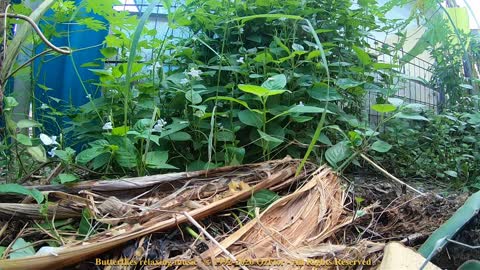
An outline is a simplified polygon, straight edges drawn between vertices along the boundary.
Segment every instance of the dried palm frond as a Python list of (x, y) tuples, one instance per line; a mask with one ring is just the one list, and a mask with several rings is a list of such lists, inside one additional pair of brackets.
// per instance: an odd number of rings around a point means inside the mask
[[(51, 189), (43, 188), (44, 192), (49, 190), (78, 192), (86, 197), (83, 202), (100, 221), (112, 224), (120, 224), (106, 231), (99, 233), (84, 241), (78, 241), (58, 249), (55, 255), (35, 256), (10, 260), (0, 260), (0, 268), (4, 270), (17, 269), (28, 269), (31, 265), (35, 265), (35, 269), (59, 269), (85, 260), (125, 243), (130, 240), (142, 237), (151, 233), (171, 229), (187, 221), (184, 211), (190, 216), (196, 219), (201, 219), (219, 212), (247, 199), (257, 190), (281, 186), (296, 181), (304, 176), (295, 177), (295, 171), (300, 161), (289, 159), (285, 159), (256, 164), (231, 167), (227, 167), (206, 171), (173, 174), (118, 180), (81, 183), (70, 187), (50, 185)], [(229, 185), (233, 181), (246, 183), (237, 190), (232, 190)], [(312, 171), (313, 166), (309, 165), (305, 170), (306, 176)], [(77, 199), (74, 204), (82, 203)]]

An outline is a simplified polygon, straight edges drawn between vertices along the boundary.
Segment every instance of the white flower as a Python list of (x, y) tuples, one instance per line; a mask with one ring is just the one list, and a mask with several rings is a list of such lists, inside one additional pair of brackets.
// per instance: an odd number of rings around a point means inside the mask
[(242, 34), (244, 33), (244, 28), (243, 27), (239, 29), (239, 33)]
[(180, 84), (185, 85), (189, 83), (189, 80), (185, 78), (183, 78), (180, 82)]
[(51, 136), (51, 137), (45, 134), (41, 133), (39, 137), (43, 144), (48, 146), (49, 145), (60, 145), (56, 141), (57, 136)]
[(91, 99), (92, 98), (91, 94), (87, 94), (86, 97), (87, 99)]
[(159, 119), (158, 121), (157, 119), (157, 123), (154, 126), (152, 130), (152, 132), (161, 132), (163, 131), (163, 127), (168, 123), (163, 119)]
[(49, 152), (48, 150), (48, 154), (50, 157), (54, 157), (55, 155), (55, 150), (58, 148), (56, 147), (52, 148)]
[(104, 124), (102, 128), (104, 130), (111, 130), (113, 129), (113, 125), (112, 122), (108, 122)]
[(303, 102), (301, 100), (297, 106), (304, 106)]
[(240, 57), (236, 62), (241, 63), (239, 64), (244, 64), (244, 57)]
[(48, 109), (48, 105), (44, 104), (46, 103), (41, 103), (43, 104), (40, 106), (40, 109)]
[(110, 93), (115, 95), (119, 93), (118, 90), (114, 89), (110, 89), (109, 91)]
[(193, 77), (193, 78), (200, 79), (200, 76), (203, 72), (201, 70), (197, 70), (194, 68), (190, 68), (192, 69), (188, 72), (186, 73), (189, 75)]

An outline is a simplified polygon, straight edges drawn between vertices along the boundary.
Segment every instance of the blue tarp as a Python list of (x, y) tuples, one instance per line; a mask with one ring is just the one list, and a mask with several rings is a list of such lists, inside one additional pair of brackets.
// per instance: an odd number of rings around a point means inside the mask
[[(103, 68), (103, 63), (100, 59), (102, 56), (100, 51), (102, 42), (108, 33), (106, 30), (96, 32), (82, 25), (77, 24), (73, 21), (68, 23), (56, 24), (56, 33), (62, 33), (59, 37), (52, 38), (52, 43), (58, 46), (70, 46), (74, 51), (71, 56), (56, 55), (43, 57), (38, 59), (34, 62), (33, 69), (36, 82), (34, 93), (35, 103), (35, 118), (44, 125), (46, 134), (57, 135), (65, 128), (66, 117), (58, 117), (56, 120), (46, 117), (45, 110), (41, 109), (42, 104), (47, 104), (61, 112), (66, 112), (70, 106), (78, 107), (89, 102), (88, 94), (93, 98), (100, 96), (100, 90), (91, 82), (98, 82), (98, 76), (88, 69), (95, 68)], [(88, 16), (106, 23), (104, 18), (94, 14), (86, 14), (84, 11), (81, 16), (85, 17)], [(82, 67), (83, 64), (94, 62), (98, 64), (98, 67)], [(36, 53), (39, 53), (46, 49), (43, 45), (36, 48)], [(76, 0), (76, 4), (79, 5), (81, 1)], [(57, 99), (61, 100), (58, 102), (54, 101)]]

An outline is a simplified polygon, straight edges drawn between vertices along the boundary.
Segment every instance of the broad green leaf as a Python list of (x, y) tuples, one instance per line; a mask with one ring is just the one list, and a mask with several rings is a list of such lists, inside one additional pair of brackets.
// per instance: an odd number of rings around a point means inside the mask
[(377, 152), (384, 153), (388, 152), (392, 147), (390, 144), (381, 140), (377, 140), (372, 144), (371, 149)]
[(117, 55), (117, 48), (111, 47), (107, 47), (100, 50), (100, 51), (105, 58), (111, 58)]
[[(317, 107), (304, 105), (305, 106), (296, 105), (288, 110), (289, 113), (320, 113), (325, 112), (325, 110), (326, 109)], [(326, 114), (327, 113), (334, 114), (333, 112), (326, 110)]]
[(78, 233), (81, 235), (88, 235), (91, 233), (93, 218), (92, 220), (92, 216), (88, 208), (84, 208), (82, 211), (82, 215), (79, 226)]
[(0, 194), (3, 193), (7, 193), (20, 194), (30, 196), (34, 198), (37, 202), (39, 204), (43, 202), (44, 201), (44, 197), (42, 193), (36, 189), (30, 189), (18, 184), (0, 184)]
[(393, 116), (396, 118), (412, 120), (427, 121), (431, 121), (425, 117), (418, 114), (412, 114), (401, 112), (398, 113)]
[(216, 133), (216, 140), (222, 142), (233, 142), (235, 139), (235, 134), (229, 131), (220, 131)]
[(164, 129), (161, 133), (160, 138), (164, 138), (170, 135), (182, 130), (186, 128), (190, 125), (189, 122), (184, 121), (180, 119), (174, 118), (173, 121), (173, 123), (168, 125), (164, 127)]
[(127, 126), (119, 126), (121, 127), (117, 127), (113, 128), (112, 133), (112, 135), (121, 136), (125, 136), (129, 130), (129, 127)]
[(346, 159), (352, 155), (352, 152), (349, 146), (347, 141), (342, 141), (327, 149), (325, 153), (325, 157), (329, 163), (331, 165), (334, 167), (338, 167), (338, 163)]
[(254, 59), (255, 62), (260, 63), (265, 63), (267, 64), (273, 62), (274, 60), (273, 56), (269, 53), (260, 52)]
[(107, 152), (107, 150), (103, 147), (97, 147), (99, 146), (95, 147), (88, 148), (79, 153), (76, 158), (77, 162), (81, 164), (85, 164), (89, 162), (93, 159), (102, 154)]
[(372, 66), (375, 70), (387, 69), (398, 68), (399, 66), (394, 64), (382, 63), (373, 63)]
[(19, 135), (18, 133), (15, 139), (20, 143), (23, 145), (28, 146), (32, 146), (32, 142), (30, 137), (20, 133)]
[(95, 75), (102, 76), (112, 76), (112, 70), (110, 69), (89, 69), (89, 71), (93, 72)]
[(458, 173), (456, 171), (448, 170), (443, 172), (445, 173), (445, 174), (452, 177), (456, 178), (458, 177)]
[(366, 82), (362, 82), (358, 81), (348, 78), (341, 78), (343, 79), (339, 79), (336, 81), (336, 85), (342, 89), (346, 90), (347, 89), (356, 87), (361, 85), (365, 83)]
[(330, 146), (332, 146), (333, 145), (331, 141), (326, 134), (322, 132), (317, 140), (323, 144)]
[(227, 146), (225, 148), (225, 157), (227, 165), (241, 165), (243, 161), (245, 154), (245, 148), (241, 147)]
[(307, 92), (310, 96), (311, 97), (317, 100), (322, 101), (332, 101), (341, 100), (344, 98), (337, 92), (338, 91), (334, 88), (327, 89), (329, 88), (325, 86), (318, 86), (311, 89), (308, 89)]
[(362, 49), (356, 46), (353, 46), (353, 50), (354, 50), (357, 56), (364, 65), (368, 65), (372, 63), (372, 61), (370, 57), (367, 52), (366, 52)]
[(60, 173), (58, 177), (60, 181), (63, 184), (77, 181), (78, 179), (78, 177), (72, 174), (66, 174), (62, 173), (61, 175)]
[(307, 60), (312, 60), (310, 59), (316, 58), (321, 56), (321, 52), (318, 50), (313, 50), (315, 51), (311, 51), (307, 56)]
[(114, 153), (114, 157), (116, 161), (121, 167), (128, 168), (133, 168), (137, 166), (137, 149), (129, 138), (122, 136), (109, 136), (109, 140), (111, 144), (117, 146), (118, 148)]
[(146, 164), (148, 168), (159, 169), (179, 169), (175, 167), (166, 163), (168, 159), (168, 151), (151, 151), (153, 152), (148, 152), (146, 158)]
[(5, 106), (5, 110), (10, 110), (15, 107), (19, 105), (18, 101), (13, 97), (5, 97), (4, 100)]
[(35, 121), (26, 119), (24, 119), (17, 122), (17, 126), (19, 129), (35, 127), (39, 127), (43, 125)]
[(274, 36), (274, 39), (275, 43), (289, 54), (291, 54), (291, 52), (289, 48), (283, 43), (281, 39), (276, 36)]
[(280, 198), (280, 196), (276, 193), (272, 191), (265, 189), (261, 189), (253, 194), (247, 202), (247, 208), (250, 215), (254, 215), (255, 213), (255, 208), (259, 208), (261, 212), (262, 211), (264, 210), (274, 202)]
[(371, 83), (365, 83), (363, 87), (363, 89), (369, 92), (374, 93), (379, 93), (383, 95), (387, 95), (387, 97), (390, 93), (390, 89), (386, 89), (375, 84)]
[(287, 80), (285, 75), (283, 74), (279, 74), (268, 78), (262, 85), (262, 87), (267, 89), (270, 90), (282, 89), (286, 86)]
[(283, 143), (283, 140), (276, 138), (265, 133), (260, 130), (257, 130), (260, 135), (260, 137), (264, 140), (268, 142), (271, 142), (277, 144)]
[(205, 100), (205, 101), (216, 100), (221, 100), (234, 102), (239, 104), (243, 106), (248, 109), (250, 109), (247, 103), (246, 102), (235, 98), (224, 96), (218, 96), (216, 97), (212, 97)]
[(262, 117), (260, 114), (247, 110), (243, 110), (243, 111), (238, 112), (238, 117), (241, 122), (246, 125), (253, 126), (259, 128), (260, 128), (263, 126)]
[(388, 102), (398, 108), (399, 107), (403, 105), (404, 101), (402, 99), (396, 98), (388, 98)]
[(96, 170), (104, 166), (108, 163), (109, 163), (112, 157), (112, 154), (109, 152), (105, 152), (107, 153), (102, 153), (102, 154), (94, 158), (92, 162), (91, 163), (92, 168), (95, 170)]
[(185, 93), (185, 98), (193, 104), (195, 105), (200, 103), (202, 102), (202, 98), (199, 93), (193, 90), (190, 90)]
[(281, 94), (287, 91), (288, 90), (270, 90), (266, 88), (260, 86), (252, 85), (245, 85), (241, 84), (238, 86), (241, 91), (248, 93), (253, 94), (259, 97), (263, 97), (276, 95)]
[(64, 150), (55, 150), (55, 156), (56, 156), (62, 160), (66, 162), (71, 162), (75, 154), (75, 150), (69, 147), (68, 147)]
[(26, 242), (23, 238), (19, 238), (13, 243), (12, 247), (12, 251), (10, 254), (9, 258), (12, 259), (18, 259), (35, 255), (35, 251), (32, 244), (28, 242)]
[(47, 162), (48, 161), (47, 159), (46, 152), (43, 146), (39, 145), (40, 146), (35, 146), (29, 147), (27, 148), (27, 152), (37, 161), (43, 163)]
[(265, 88), (260, 86), (252, 85), (248, 85), (240, 84), (238, 86), (241, 91), (248, 93), (253, 94), (259, 97), (265, 96), (268, 92), (268, 89)]
[(186, 132), (181, 131), (179, 132), (178, 132), (168, 135), (166, 138), (172, 141), (188, 141), (192, 140), (192, 139), (191, 135)]
[(375, 104), (370, 107), (375, 111), (381, 113), (386, 113), (391, 112), (396, 110), (396, 107), (394, 105), (390, 104)]

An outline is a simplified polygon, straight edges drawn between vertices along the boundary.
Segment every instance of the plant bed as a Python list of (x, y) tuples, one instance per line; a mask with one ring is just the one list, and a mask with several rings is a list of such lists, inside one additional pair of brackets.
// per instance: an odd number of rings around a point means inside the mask
[[(33, 222), (31, 217), (10, 224), (8, 234), (2, 234), (2, 242), (10, 244), (7, 257), (19, 252), (12, 247), (20, 240), (34, 247), (27, 252), (39, 252), (41, 246), (53, 246), (42, 251), (44, 255), (0, 261), (1, 269), (19, 269), (28, 264), (35, 263), (39, 269), (98, 269), (98, 264), (106, 263), (123, 258), (133, 261), (152, 260), (182, 260), (195, 263), (197, 267), (209, 269), (208, 259), (214, 258), (224, 263), (233, 261), (222, 248), (240, 260), (268, 258), (290, 263), (299, 258), (312, 262), (322, 260), (365, 260), (371, 264), (364, 267), (377, 266), (381, 261), (385, 244), (391, 241), (401, 241), (405, 246), (417, 247), (462, 205), (467, 196), (451, 196), (443, 199), (432, 193), (422, 196), (403, 192), (401, 187), (390, 183), (387, 179), (375, 182), (361, 181), (349, 188), (348, 182), (342, 180), (327, 167), (316, 169), (311, 163), (299, 177), (294, 177), (294, 172), (299, 163), (295, 160), (286, 159), (251, 165), (220, 168), (208, 171), (169, 174), (111, 181), (90, 181), (68, 186), (57, 185), (38, 187), (45, 192), (50, 192), (49, 202), (79, 210), (77, 217), (60, 220), (55, 219), (55, 227), (46, 227), (55, 218), (52, 214), (48, 219), (36, 217), (37, 223)], [(275, 191), (266, 205), (255, 205), (251, 199), (258, 197), (253, 189), (263, 187)], [(449, 269), (453, 264), (436, 260), (438, 266)], [(96, 216), (87, 216), (81, 205)], [(254, 213), (252, 206), (259, 207), (260, 212)], [(463, 251), (457, 251), (466, 258), (471, 258)], [(198, 269), (183, 265), (181, 269)], [(4, 218), (2, 224), (11, 220)], [(465, 239), (462, 233), (458, 239)]]

